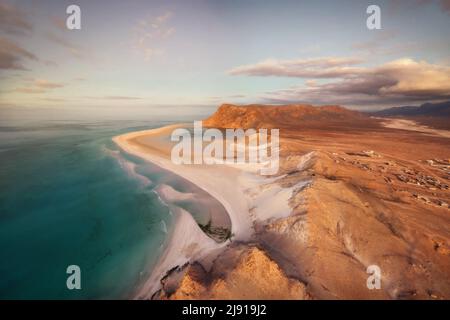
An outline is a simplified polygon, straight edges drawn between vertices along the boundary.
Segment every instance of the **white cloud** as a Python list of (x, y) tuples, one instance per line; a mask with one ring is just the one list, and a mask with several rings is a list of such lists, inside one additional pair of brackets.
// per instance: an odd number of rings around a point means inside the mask
[(32, 53), (21, 47), (16, 43), (8, 39), (0, 37), (0, 69), (7, 69), (24, 70), (26, 69), (23, 64), (25, 60), (38, 60), (38, 58)]
[(134, 30), (135, 34), (135, 38), (133, 42), (133, 49), (143, 56), (145, 61), (149, 61), (155, 57), (165, 55), (165, 49), (161, 47), (166, 39), (170, 38), (177, 30), (168, 23), (173, 16), (173, 12), (168, 11), (161, 15), (156, 17), (150, 17), (139, 21)]
[(26, 14), (22, 10), (15, 6), (7, 3), (4, 1), (0, 1), (0, 31), (11, 34), (24, 34), (28, 33), (33, 29)]
[(231, 69), (228, 73), (232, 75), (261, 76), (301, 77), (329, 78), (345, 76), (347, 74), (355, 74), (363, 69), (355, 67), (352, 66), (363, 62), (359, 59), (353, 58), (344, 58), (328, 57), (326, 58), (300, 59), (294, 60), (284, 60), (268, 59), (252, 65), (247, 65), (241, 66)]
[(57, 88), (61, 88), (65, 86), (63, 83), (49, 81), (44, 79), (26, 79), (27, 84), (25, 86), (14, 89), (13, 92), (16, 92), (28, 94), (35, 94), (46, 93), (50, 90), (52, 90)]
[(64, 84), (62, 83), (53, 82), (43, 79), (36, 79), (34, 82), (34, 86), (40, 88), (47, 89), (51, 89), (64, 87)]
[[(235, 68), (229, 73), (235, 75), (293, 77), (307, 79), (304, 85), (264, 93), (261, 97), (265, 102), (278, 103), (306, 102), (317, 104), (340, 104), (353, 106), (376, 105), (382, 106), (400, 103), (409, 103), (425, 101), (436, 101), (450, 98), (450, 67), (445, 65), (432, 64), (425, 61), (417, 61), (407, 58), (395, 60), (375, 67), (362, 67), (350, 66), (358, 63), (350, 59), (322, 58), (320, 59), (278, 61), (274, 60), (253, 65)], [(327, 79), (329, 81), (318, 83), (315, 79)]]

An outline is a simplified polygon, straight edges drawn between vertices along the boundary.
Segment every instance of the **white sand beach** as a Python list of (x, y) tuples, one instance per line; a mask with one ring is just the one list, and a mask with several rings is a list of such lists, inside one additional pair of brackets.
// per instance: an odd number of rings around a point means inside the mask
[[(221, 202), (230, 216), (232, 227), (233, 239), (243, 241), (248, 240), (252, 232), (252, 223), (248, 214), (248, 207), (247, 200), (242, 192), (237, 192), (240, 171), (238, 169), (224, 166), (191, 166), (173, 164), (170, 159), (170, 153), (162, 147), (157, 149), (153, 144), (153, 148), (139, 139), (168, 134), (180, 125), (166, 127), (126, 134), (114, 138), (114, 140), (124, 151), (147, 160), (188, 180), (207, 192)], [(136, 294), (135, 299), (150, 299), (154, 292), (159, 289), (161, 279), (167, 272), (175, 267), (183, 265), (187, 262), (201, 258), (219, 251), (226, 246), (227, 242), (219, 244), (210, 238), (202, 231), (188, 212), (181, 209), (176, 212), (176, 221), (163, 255), (159, 260), (151, 275)]]
[[(234, 165), (178, 165), (171, 162), (169, 144), (161, 141), (161, 137), (170, 135), (173, 130), (184, 125), (172, 125), (160, 128), (125, 134), (114, 138), (115, 143), (124, 151), (151, 162), (186, 179), (202, 189), (218, 200), (225, 208), (230, 217), (232, 228), (232, 237), (233, 241), (245, 242), (250, 240), (254, 232), (254, 223), (278, 217), (288, 216), (292, 210), (287, 203), (295, 188), (284, 188), (270, 184), (278, 178), (266, 178), (255, 174), (248, 164), (242, 166)], [(164, 253), (153, 270), (151, 275), (136, 295), (136, 299), (149, 299), (159, 289), (161, 278), (170, 270), (178, 266), (182, 266), (189, 261), (197, 261), (201, 259), (206, 269), (209, 263), (204, 258), (212, 259), (228, 245), (229, 241), (218, 243), (211, 239), (203, 232), (189, 213), (179, 208), (176, 213), (177, 218)], [(171, 190), (167, 188), (161, 190), (171, 196), (177, 195)]]
[(233, 239), (247, 241), (251, 235), (252, 223), (248, 215), (248, 205), (246, 196), (242, 193), (237, 191), (241, 170), (223, 165), (177, 165), (172, 162), (170, 158), (170, 150), (154, 147), (141, 139), (165, 134), (169, 135), (171, 131), (180, 126), (179, 124), (166, 127), (131, 133), (115, 137), (113, 140), (125, 151), (151, 162), (188, 180), (207, 192), (221, 203), (225, 208), (229, 214), (232, 222)]
[[(379, 127), (379, 121), (367, 124), (378, 130), (376, 135), (371, 131), (363, 131), (360, 127), (350, 130), (354, 120), (347, 122), (332, 135), (326, 130), (306, 129), (294, 136), (282, 137), (280, 152), (280, 173), (270, 177), (258, 175), (251, 165), (179, 165), (172, 162), (170, 156), (173, 144), (168, 138), (174, 129), (183, 125), (176, 125), (118, 136), (113, 139), (121, 149), (128, 153), (141, 158), (190, 182), (216, 199), (228, 213), (232, 234), (231, 239), (221, 243), (215, 241), (204, 232), (188, 209), (170, 208), (177, 219), (168, 228), (168, 237), (158, 261), (134, 295), (135, 299), (195, 299), (251, 297), (277, 298), (286, 297), (280, 293), (272, 296), (273, 278), (277, 284), (283, 279), (301, 289), (292, 291), (286, 287), (283, 292), (293, 299), (310, 296), (319, 299), (402, 298), (411, 283), (408, 279), (418, 279), (414, 284), (420, 297), (429, 298), (430, 284), (436, 297), (447, 296), (448, 261), (444, 257), (447, 251), (448, 186), (443, 176), (448, 157), (447, 139), (436, 139), (428, 134)], [(367, 266), (375, 261), (388, 272), (385, 280), (386, 289), (375, 293), (366, 289)], [(197, 201), (196, 193), (182, 192), (168, 186), (159, 186), (155, 191), (169, 202), (186, 201)], [(405, 239), (413, 239), (422, 261), (433, 261), (427, 268), (432, 277), (408, 268), (411, 257), (410, 247)], [(401, 252), (395, 262), (385, 256), (386, 252)], [(424, 141), (420, 150), (413, 150), (418, 138)], [(422, 160), (431, 159), (443, 166), (435, 167)], [(281, 275), (271, 278), (267, 272), (277, 269)], [(360, 150), (373, 150), (377, 156), (367, 156)], [(396, 131), (401, 138), (388, 143)], [(419, 184), (425, 176), (431, 183)], [(365, 138), (355, 137), (355, 130)]]

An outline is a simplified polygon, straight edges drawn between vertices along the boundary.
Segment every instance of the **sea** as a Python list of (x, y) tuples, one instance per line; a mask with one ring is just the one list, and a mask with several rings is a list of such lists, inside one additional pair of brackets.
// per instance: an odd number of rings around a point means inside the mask
[[(187, 116), (172, 110), (158, 113), (147, 111), (121, 113), (115, 116), (102, 112), (73, 111), (67, 112), (52, 108), (42, 109), (12, 107), (0, 111), (0, 299), (129, 299), (146, 279), (163, 251), (173, 219), (170, 208), (159, 196), (155, 190), (161, 182), (177, 187), (177, 177), (170, 177), (162, 170), (144, 161), (123, 152), (112, 142), (112, 137), (128, 132), (159, 127), (173, 123), (204, 118), (208, 111), (196, 108)], [(67, 269), (73, 265), (80, 267), (80, 289), (68, 289), (67, 281), (71, 274)]]

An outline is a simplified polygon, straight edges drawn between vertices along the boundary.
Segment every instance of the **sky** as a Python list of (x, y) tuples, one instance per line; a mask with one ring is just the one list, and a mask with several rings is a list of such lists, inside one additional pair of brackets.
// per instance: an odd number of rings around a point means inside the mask
[[(86, 109), (100, 107), (122, 109), (130, 107), (159, 108), (171, 113), (187, 108), (218, 105), (222, 103), (248, 104), (252, 103), (285, 104), (291, 103), (336, 104), (359, 110), (372, 110), (401, 105), (412, 105), (450, 99), (450, 0), (343, 1), (197, 0), (170, 1), (60, 0), (0, 0), (0, 108), (14, 106), (28, 108), (48, 107), (53, 108), (82, 107)], [(69, 30), (66, 26), (66, 8), (74, 3), (81, 8), (81, 30)], [(381, 30), (368, 30), (366, 9), (373, 3), (381, 8)]]

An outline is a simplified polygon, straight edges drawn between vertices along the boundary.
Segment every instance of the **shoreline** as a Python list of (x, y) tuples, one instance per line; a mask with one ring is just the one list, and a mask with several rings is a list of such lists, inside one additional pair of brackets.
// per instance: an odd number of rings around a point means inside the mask
[(382, 125), (387, 128), (414, 131), (422, 134), (447, 138), (450, 138), (450, 131), (448, 130), (438, 129), (432, 128), (428, 126), (418, 124), (416, 121), (408, 119), (394, 118), (376, 118), (382, 120)]
[[(357, 137), (347, 128), (337, 132), (331, 141), (329, 131), (305, 130), (283, 140), (279, 175), (268, 177), (253, 174), (250, 166), (230, 165), (174, 165), (170, 159), (171, 144), (166, 137), (177, 125), (117, 136), (113, 139), (122, 150), (148, 161), (191, 182), (221, 203), (229, 215), (233, 236), (231, 240), (221, 244), (215, 243), (204, 234), (188, 212), (175, 208), (176, 219), (172, 225), (159, 260), (137, 289), (136, 299), (195, 299), (257, 297), (272, 298), (273, 278), (266, 272), (273, 268), (282, 271), (279, 281), (294, 281), (305, 295), (294, 294), (287, 288), (275, 297), (303, 298), (322, 299), (393, 299), (405, 297), (403, 293), (411, 287), (418, 297), (426, 299), (448, 296), (448, 259), (444, 258), (448, 252), (446, 227), (448, 219), (447, 151), (448, 140), (409, 130), (380, 127), (375, 133), (369, 130)], [(382, 270), (386, 270), (385, 289), (377, 292), (368, 291), (366, 268), (375, 262)], [(428, 263), (425, 275), (416, 269), (406, 270), (406, 277), (417, 279), (413, 284), (406, 281), (404, 270), (412, 259), (417, 259), (418, 264)], [(424, 143), (420, 154), (414, 152), (418, 139)], [(385, 144), (394, 132), (399, 134), (393, 143)], [(397, 253), (395, 260), (386, 256), (386, 252)], [(410, 241), (414, 241), (415, 254), (410, 251)], [(241, 255), (245, 251), (250, 255)]]
[[(183, 124), (176, 124), (158, 128), (133, 132), (113, 137), (113, 141), (118, 145), (121, 150), (150, 162), (187, 180), (206, 192), (222, 204), (230, 217), (233, 240), (242, 241), (248, 241), (253, 233), (253, 223), (249, 214), (248, 200), (243, 192), (236, 192), (242, 185), (241, 176), (242, 170), (228, 166), (212, 165), (205, 166), (199, 165), (174, 165), (170, 159), (170, 152), (161, 148), (150, 146), (139, 139), (163, 136), (172, 130), (183, 126)], [(150, 299), (161, 287), (160, 281), (170, 270), (182, 266), (190, 261), (197, 260), (210, 256), (214, 257), (229, 244), (229, 240), (222, 243), (217, 243), (206, 235), (200, 228), (190, 214), (182, 209), (178, 209), (173, 213), (177, 216), (168, 238), (166, 248), (153, 269), (149, 277), (135, 295), (134, 299)]]

